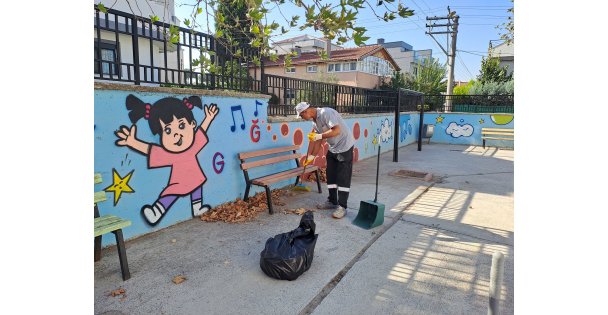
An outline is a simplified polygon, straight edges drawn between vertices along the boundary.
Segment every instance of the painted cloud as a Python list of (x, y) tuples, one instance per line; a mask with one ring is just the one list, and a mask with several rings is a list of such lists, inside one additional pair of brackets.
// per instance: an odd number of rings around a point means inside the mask
[(382, 121), (380, 133), (380, 137), (382, 142), (388, 142), (391, 137), (391, 124), (388, 119), (384, 119), (386, 120)]
[(474, 129), (472, 125), (468, 124), (460, 125), (455, 122), (453, 122), (449, 124), (449, 125), (446, 129), (446, 133), (450, 135), (455, 138), (462, 137), (468, 137), (472, 135)]

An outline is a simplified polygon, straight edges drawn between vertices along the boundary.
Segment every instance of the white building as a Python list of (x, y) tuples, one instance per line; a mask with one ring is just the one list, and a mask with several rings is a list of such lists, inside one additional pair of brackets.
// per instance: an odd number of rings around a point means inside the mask
[(412, 46), (402, 41), (390, 42), (386, 43), (382, 37), (377, 40), (377, 45), (382, 45), (389, 53), (401, 69), (401, 73), (408, 73), (415, 74), (417, 69), (416, 65), (422, 63), (426, 59), (432, 58), (432, 49), (422, 50), (414, 50)]
[(514, 70), (514, 42), (507, 44), (507, 42), (504, 42), (492, 48), (490, 41), (489, 57), (498, 57), (500, 61), (500, 66), (503, 67), (508, 66), (508, 74), (512, 74)]
[(281, 41), (275, 42), (272, 48), (277, 55), (284, 55), (299, 49), (300, 53), (314, 52), (318, 52), (323, 50), (328, 51), (343, 49), (342, 47), (331, 43), (331, 47), (327, 47), (330, 43), (326, 39), (318, 38), (308, 35), (299, 36), (287, 39)]
[[(95, 0), (94, 4), (101, 2), (106, 8), (124, 12), (125, 15), (109, 13), (107, 17), (103, 12), (99, 12), (99, 21), (96, 14), (93, 14), (94, 26), (99, 25), (99, 30), (94, 27), (94, 52), (95, 78), (105, 81), (128, 81), (133, 82), (136, 73), (132, 27), (133, 23), (131, 18), (132, 14), (142, 17), (159, 16), (159, 21), (178, 26), (180, 22), (175, 15), (174, 0), (139, 0), (127, 2), (126, 0)], [(162, 31), (159, 33), (155, 25), (150, 32), (149, 24), (144, 25), (137, 23), (138, 37), (139, 78), (143, 85), (158, 85), (166, 76), (171, 80), (184, 74), (174, 71), (167, 71), (163, 69), (183, 69), (183, 60), (188, 58), (182, 48), (179, 55), (175, 45), (168, 43), (166, 61), (164, 52), (165, 48)], [(159, 40), (153, 40), (147, 39), (151, 35)], [(100, 69), (99, 57), (102, 61)]]

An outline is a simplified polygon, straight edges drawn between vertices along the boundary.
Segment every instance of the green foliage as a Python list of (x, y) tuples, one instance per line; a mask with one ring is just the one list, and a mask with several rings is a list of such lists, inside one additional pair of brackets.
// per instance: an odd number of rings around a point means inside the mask
[(253, 24), (247, 15), (248, 11), (247, 5), (244, 1), (220, 0), (217, 3), (215, 15), (215, 30), (222, 30), (222, 36), (233, 41), (237, 47), (251, 47), (251, 38), (255, 37), (252, 33), (255, 29), (257, 36), (259, 33), (259, 24)]
[(401, 88), (406, 88), (406, 76), (398, 71), (394, 71), (392, 76), (388, 79), (383, 80), (379, 87), (379, 89), (386, 90), (397, 90)]
[(446, 79), (447, 69), (446, 65), (439, 63), (438, 59), (432, 58), (424, 59), (424, 62), (417, 65), (416, 76), (408, 73), (405, 77), (405, 88), (408, 89), (421, 92), (425, 94), (434, 95), (438, 95), (446, 91), (447, 85)]
[(487, 57), (489, 58), (482, 57), (482, 60), (480, 72), (476, 79), (482, 83), (493, 82), (506, 82), (512, 80), (512, 74), (508, 74), (508, 66), (501, 67), (499, 58), (495, 57)]
[[(358, 46), (363, 45), (370, 37), (366, 36), (367, 28), (356, 25), (358, 13), (364, 9), (370, 9), (378, 20), (391, 21), (400, 18), (405, 19), (414, 15), (414, 11), (400, 3), (396, 6), (393, 0), (383, 1), (392, 5), (372, 1), (362, 0), (347, 0), (333, 1), (306, 0), (189, 0), (193, 5), (192, 20), (188, 19), (184, 24), (190, 28), (200, 27), (204, 29), (206, 25), (200, 25), (196, 23), (198, 15), (213, 16), (215, 21), (215, 28), (214, 32), (217, 40), (224, 42), (230, 52), (235, 53), (233, 47), (250, 47), (259, 48), (261, 55), (266, 56), (270, 55), (270, 38), (274, 36), (288, 33), (290, 28), (296, 28), (300, 30), (310, 29), (321, 32), (323, 36), (339, 44), (343, 44), (351, 40)], [(292, 10), (293, 16), (285, 15), (286, 11), (281, 11), (281, 5), (288, 2), (294, 4), (299, 10)], [(284, 20), (280, 21), (270, 20), (270, 10), (279, 11)], [(207, 25), (207, 33), (212, 32)]]
[(469, 91), (475, 82), (476, 81), (471, 80), (465, 85), (458, 86), (454, 87), (453, 92), (454, 95), (466, 95), (470, 94)]
[(269, 104), (272, 105), (278, 105), (279, 103), (279, 99), (277, 95), (273, 93), (272, 92), (271, 97), (269, 100)]
[(471, 95), (514, 95), (514, 80), (504, 82), (488, 82), (484, 83), (477, 81), (473, 83), (469, 89), (468, 94)]
[(98, 9), (102, 12), (106, 14), (108, 13), (107, 9), (105, 7), (102, 3), (98, 3), (97, 6)]
[[(501, 39), (506, 41), (508, 45), (509, 44), (513, 43), (514, 39), (514, 23), (513, 16), (509, 16), (507, 17), (508, 21), (507, 23), (503, 23), (495, 28), (501, 29), (505, 32), (500, 35)], [(514, 7), (512, 7), (507, 10), (508, 13), (513, 14), (514, 12)], [(513, 0), (510, 1), (513, 2)]]

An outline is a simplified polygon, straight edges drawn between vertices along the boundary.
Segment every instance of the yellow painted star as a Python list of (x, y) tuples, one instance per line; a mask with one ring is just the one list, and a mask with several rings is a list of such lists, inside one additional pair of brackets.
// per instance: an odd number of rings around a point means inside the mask
[(438, 116), (436, 119), (436, 123), (442, 123), (445, 117), (441, 116)]
[(121, 177), (115, 169), (113, 169), (113, 183), (109, 186), (104, 189), (103, 191), (114, 192), (114, 205), (115, 207), (120, 197), (123, 192), (128, 193), (133, 193), (134, 191), (128, 184), (129, 181), (134, 171), (134, 169), (123, 178)]
[(378, 144), (378, 140), (376, 135), (374, 135), (372, 142), (374, 145), (374, 146)]
[(483, 118), (479, 120), (479, 123), (482, 124), (486, 121), (483, 120)]

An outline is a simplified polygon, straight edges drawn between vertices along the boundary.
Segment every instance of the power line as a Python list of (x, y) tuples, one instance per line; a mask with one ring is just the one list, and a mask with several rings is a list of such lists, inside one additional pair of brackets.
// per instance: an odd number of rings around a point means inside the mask
[(456, 55), (458, 59), (467, 72), (470, 76), (471, 78), (474, 77), (471, 73), (466, 65), (460, 56), (461, 55)]

